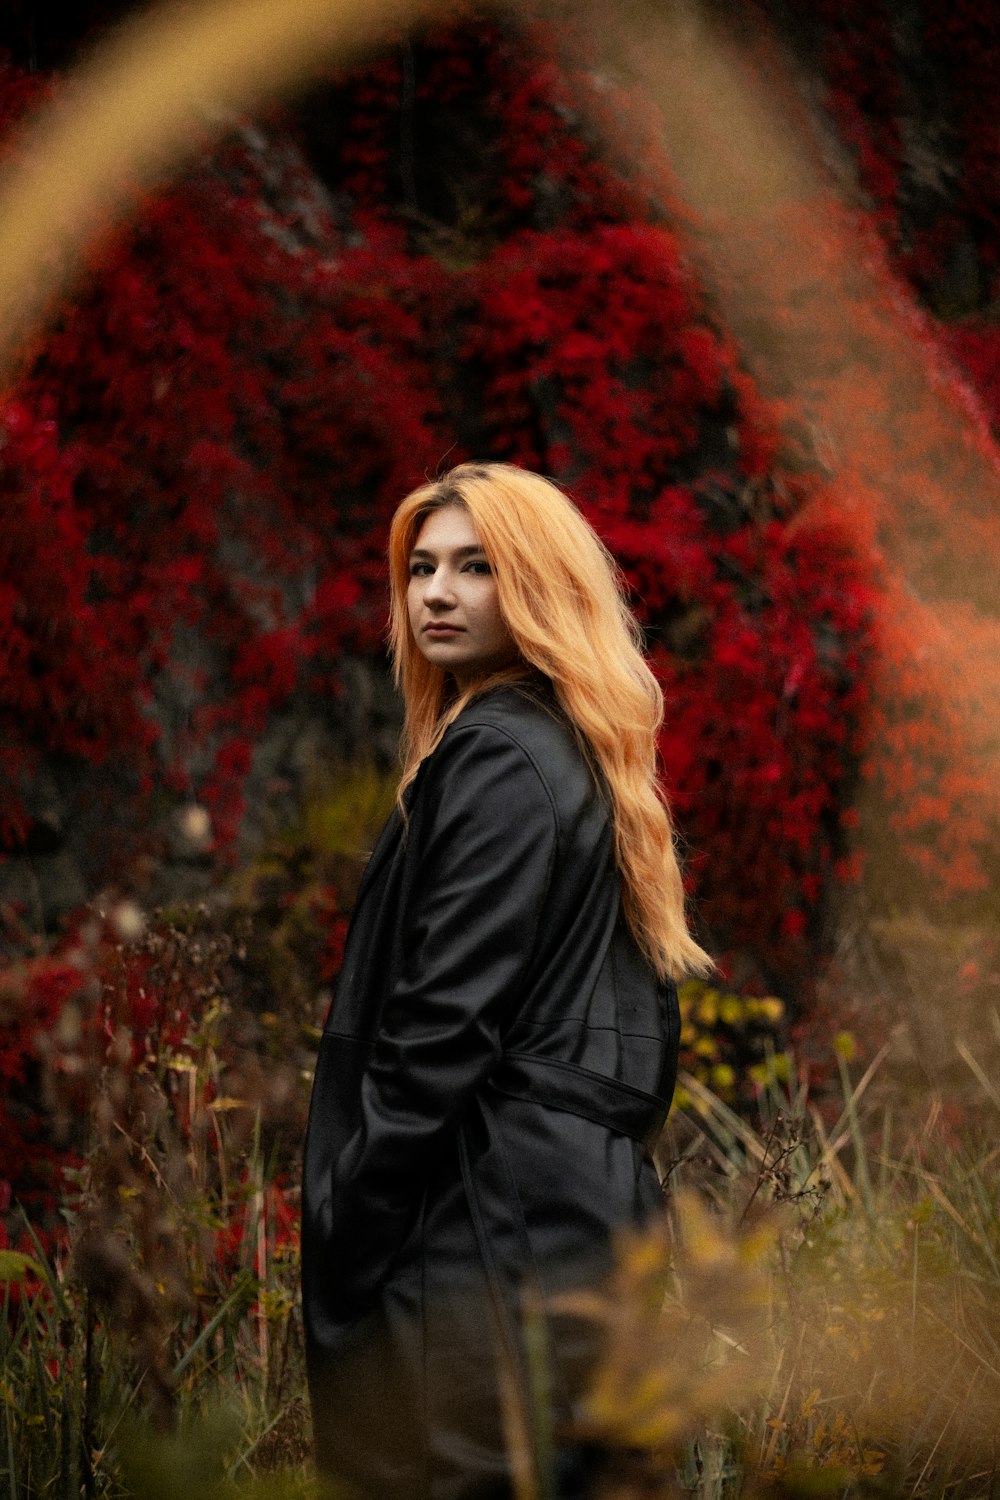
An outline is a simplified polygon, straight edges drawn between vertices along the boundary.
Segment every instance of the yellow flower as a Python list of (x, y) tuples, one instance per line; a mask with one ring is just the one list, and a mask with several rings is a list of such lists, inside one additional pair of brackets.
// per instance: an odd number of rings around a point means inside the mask
[(712, 1087), (721, 1094), (728, 1094), (733, 1090), (736, 1080), (735, 1070), (729, 1065), (721, 1062), (713, 1067), (710, 1075)]
[(850, 1062), (855, 1058), (857, 1050), (853, 1034), (848, 1031), (841, 1031), (834, 1037), (833, 1046), (835, 1054), (845, 1062)]
[(723, 996), (719, 1006), (719, 1016), (722, 1022), (729, 1026), (737, 1025), (743, 1018), (744, 1008), (739, 996), (728, 994)]
[(711, 1027), (717, 1023), (719, 994), (715, 989), (707, 989), (703, 995), (695, 1013), (695, 1018), (700, 1025)]

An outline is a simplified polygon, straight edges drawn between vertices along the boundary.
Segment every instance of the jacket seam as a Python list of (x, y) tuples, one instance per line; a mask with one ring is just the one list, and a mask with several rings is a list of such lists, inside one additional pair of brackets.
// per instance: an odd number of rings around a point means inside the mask
[[(583, 1022), (578, 1024), (580, 1030), (598, 1033), (611, 1033), (619, 1036), (623, 1039), (627, 1038), (662, 1043), (663, 1035), (622, 1030), (612, 1026), (599, 1026)], [(322, 1036), (364, 1045), (374, 1045), (376, 1038), (324, 1028)], [(552, 1022), (519, 1019), (515, 1025), (543, 1029), (552, 1029)]]
[[(545, 1057), (519, 1051), (513, 1051), (507, 1055), (514, 1061), (525, 1058), (542, 1066), (550, 1067), (555, 1071), (562, 1071), (581, 1078), (603, 1080), (607, 1079), (620, 1089), (640, 1100), (659, 1099), (659, 1096), (650, 1094), (648, 1090), (643, 1089), (622, 1079), (612, 1078), (594, 1069), (562, 1059)], [(544, 1098), (537, 1102), (544, 1103)]]
[(611, 989), (614, 1009), (615, 1025), (614, 1029), (619, 1039), (619, 1045), (617, 1051), (616, 1063), (619, 1069), (622, 1065), (621, 1048), (622, 1034), (616, 937), (618, 929), (617, 921), (608, 943), (608, 957), (610, 961), (611, 977)]
[(534, 755), (518, 737), (507, 729), (484, 720), (457, 722), (449, 728), (449, 738), (469, 729), (478, 728), (490, 729), (511, 742), (520, 750), (532, 767), (542, 786), (551, 809), (556, 835), (557, 843), (561, 835), (561, 828), (558, 810), (552, 790)]
[[(589, 772), (598, 796), (610, 817), (612, 809), (600, 767), (585, 737), (570, 718), (555, 706), (540, 700), (530, 694), (513, 687), (509, 691), (521, 701), (540, 711), (547, 719), (572, 735), (576, 748)], [(448, 730), (475, 726), (495, 728), (508, 735), (531, 758), (531, 751), (506, 726), (497, 724), (486, 715), (490, 706), (490, 695), (472, 703)], [(536, 769), (544, 781), (544, 775), (536, 765)]]

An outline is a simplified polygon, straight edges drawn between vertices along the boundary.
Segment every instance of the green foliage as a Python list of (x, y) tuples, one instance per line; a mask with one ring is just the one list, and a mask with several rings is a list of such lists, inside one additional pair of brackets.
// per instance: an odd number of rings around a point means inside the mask
[(214, 1500), (308, 1500), (337, 1500), (336, 1492), (301, 1467), (273, 1472), (253, 1473), (252, 1450), (246, 1451), (244, 1426), (240, 1410), (232, 1405), (206, 1410), (171, 1434), (158, 1433), (148, 1428), (134, 1429), (123, 1447), (123, 1482), (125, 1493), (136, 1500)]
[(243, 969), (259, 992), (258, 1010), (272, 1030), (276, 1051), (288, 1045), (290, 1030), (316, 1027), (317, 985), (331, 984), (339, 965), (348, 916), (367, 853), (394, 804), (396, 778), (363, 764), (312, 770), (309, 791), (298, 819), (271, 840), (254, 861), (234, 876), (229, 891), (229, 920), (243, 916)]
[[(0, 1443), (0, 1492), (16, 1500), (40, 1500), (51, 1496), (138, 1497), (183, 1495), (188, 1500), (246, 1493), (246, 1482), (255, 1476), (270, 1497), (314, 1495), (316, 1487), (303, 1462), (310, 1446), (300, 1364), (276, 1382), (279, 1337), (294, 1300), (297, 1266), (275, 1261), (263, 1285), (250, 1269), (236, 1275), (227, 1294), (222, 1284), (200, 1291), (204, 1307), (192, 1307), (169, 1333), (167, 1369), (156, 1369), (140, 1328), (131, 1325), (122, 1304), (89, 1288), (75, 1256), (55, 1262), (40, 1257), (18, 1269), (10, 1257), (5, 1269), (18, 1272), (18, 1280), (6, 1280), (0, 1334), (0, 1393), (3, 1403)], [(127, 1278), (142, 1276), (141, 1257), (131, 1245), (119, 1272)], [(267, 1294), (283, 1303), (280, 1320), (267, 1316)], [(85, 1265), (86, 1277), (96, 1279), (93, 1261)]]

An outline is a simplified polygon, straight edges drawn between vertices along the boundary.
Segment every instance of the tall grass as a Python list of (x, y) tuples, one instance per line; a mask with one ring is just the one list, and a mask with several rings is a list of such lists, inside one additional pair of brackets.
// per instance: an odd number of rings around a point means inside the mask
[[(968, 1500), (1000, 1494), (1000, 1157), (997, 1090), (971, 1053), (967, 1059), (983, 1108), (961, 1128), (939, 1100), (902, 1119), (881, 1082), (882, 1053), (862, 1068), (842, 1038), (833, 1075), (840, 1087), (814, 1099), (787, 1054), (754, 1065), (757, 1119), (735, 1110), (702, 1078), (688, 1073), (660, 1154), (669, 1189), (665, 1214), (646, 1234), (625, 1239), (611, 1285), (571, 1300), (574, 1313), (603, 1325), (606, 1354), (572, 1432), (552, 1433), (540, 1306), (526, 1308), (536, 1410), (508, 1401), (517, 1500), (555, 1500), (551, 1442), (572, 1435), (597, 1455), (588, 1500), (687, 1495), (699, 1500), (803, 1494)], [(275, 1021), (234, 1004), (239, 941), (201, 920), (160, 924), (129, 945), (91, 935), (94, 1011), (60, 1027), (46, 1087), (77, 1165), (67, 1175), (61, 1220), (28, 1224), (18, 1248), (0, 1249), (0, 1493), (14, 1500), (222, 1499), (235, 1494), (314, 1496), (299, 1310), (296, 1162), (310, 1071), (301, 1016), (279, 1037)]]
[[(34, 1256), (8, 1250), (0, 1255), (5, 1300), (0, 1330), (0, 1393), (3, 1402), (0, 1448), (0, 1493), (21, 1500), (43, 1497), (184, 1495), (227, 1493), (227, 1487), (283, 1468), (283, 1493), (312, 1493), (306, 1460), (309, 1442), (300, 1353), (293, 1310), (297, 1277), (296, 1256), (260, 1255), (273, 1240), (264, 1209), (251, 1195), (238, 1209), (241, 1246), (236, 1262), (209, 1280), (195, 1261), (188, 1262), (189, 1283), (181, 1306), (161, 1283), (140, 1295), (145, 1273), (138, 1247), (119, 1226), (110, 1235), (117, 1243), (92, 1242), (89, 1230), (74, 1225), (67, 1250), (49, 1257), (37, 1242)], [(173, 1311), (157, 1308), (155, 1299), (169, 1300)]]
[(87, 967), (88, 983), (70, 1002), (47, 1051), (43, 1089), (62, 1134), (62, 1206), (42, 1207), (34, 1223), (8, 1213), (3, 1232), (19, 1244), (0, 1253), (4, 1306), (0, 1330), (0, 1492), (17, 1500), (152, 1494), (152, 1451), (164, 1472), (186, 1472), (185, 1498), (283, 1466), (301, 1490), (307, 1489), (308, 1420), (303, 1394), (302, 1339), (295, 1312), (298, 1277), (296, 1160), (306, 1091), (295, 1050), (283, 1061), (268, 1057), (270, 1030), (230, 1002), (235, 942), (203, 920), (185, 927), (161, 923), (130, 944), (115, 941), (114, 920), (85, 934), (73, 957)]
[[(300, 821), (276, 833), (254, 864), (241, 868), (210, 907), (177, 907), (147, 921), (133, 901), (101, 900), (53, 948), (30, 940), (23, 960), (0, 967), (0, 1022), (9, 1051), (27, 1057), (38, 1076), (32, 1107), (44, 1100), (52, 1140), (39, 1143), (42, 1170), (59, 1147), (61, 1195), (35, 1194), (29, 1215), (0, 1215), (0, 1247), (0, 1294), (5, 1298), (0, 1336), (0, 1493), (21, 1499), (179, 1495), (186, 1500), (264, 1484), (268, 1494), (313, 1494), (298, 1285), (298, 1168), (318, 1025), (339, 962), (351, 893), (363, 866), (357, 852), (369, 845), (392, 801), (393, 785), (367, 767), (341, 767), (318, 774)], [(64, 1001), (55, 1023), (38, 1029), (32, 987), (50, 994), (55, 979)], [(42, 1173), (30, 1164), (20, 1179), (33, 1190)]]
[[(690, 1107), (674, 1119), (664, 1146), (673, 1204), (655, 1233), (625, 1248), (613, 1288), (595, 1311), (608, 1328), (608, 1357), (589, 1404), (584, 1430), (614, 1453), (601, 1495), (619, 1499), (684, 1492), (706, 1500), (757, 1493), (964, 1497), (1000, 1494), (1000, 1160), (995, 1111), (956, 1131), (939, 1099), (927, 1101), (922, 1115), (894, 1125), (891, 1103), (874, 1099), (881, 1054), (865, 1070), (851, 1069), (845, 1045), (838, 1060), (842, 1094), (838, 1109), (810, 1100), (802, 1083), (782, 1086), (773, 1075), (761, 1093), (761, 1121), (756, 1130), (695, 1079), (684, 1080)], [(636, 1339), (636, 1312), (658, 1280), (669, 1288), (655, 1338)]]

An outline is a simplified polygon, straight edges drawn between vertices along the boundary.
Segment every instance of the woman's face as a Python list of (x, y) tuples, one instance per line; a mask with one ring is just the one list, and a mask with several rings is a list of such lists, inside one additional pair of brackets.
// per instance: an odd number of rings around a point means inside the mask
[(461, 691), (489, 672), (514, 662), (518, 653), (501, 614), (496, 583), (469, 512), (460, 506), (451, 505), (430, 512), (417, 534), (411, 554), (407, 604), (410, 625), (419, 650), (428, 661), (452, 673)]

